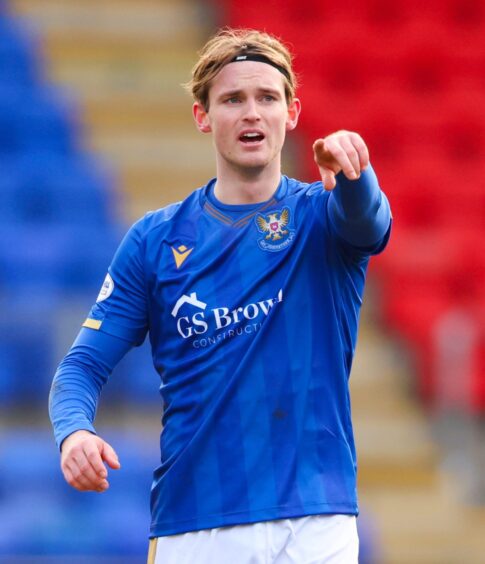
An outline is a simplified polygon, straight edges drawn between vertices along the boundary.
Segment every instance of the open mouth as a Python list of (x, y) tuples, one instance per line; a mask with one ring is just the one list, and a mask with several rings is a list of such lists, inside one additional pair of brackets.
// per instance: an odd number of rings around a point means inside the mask
[(264, 139), (264, 135), (262, 133), (254, 132), (246, 132), (248, 133), (243, 133), (239, 138), (239, 140), (246, 144), (254, 144), (260, 142)]

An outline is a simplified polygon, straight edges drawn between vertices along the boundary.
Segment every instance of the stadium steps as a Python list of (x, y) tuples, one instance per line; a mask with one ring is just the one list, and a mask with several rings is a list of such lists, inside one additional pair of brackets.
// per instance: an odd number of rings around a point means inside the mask
[(359, 484), (360, 500), (364, 515), (370, 515), (378, 530), (378, 539), (382, 548), (382, 564), (457, 564), (463, 562), (478, 564), (483, 562), (483, 533), (485, 521), (485, 509), (466, 507), (460, 501), (452, 480), (440, 467), (440, 453), (431, 436), (429, 418), (416, 403), (409, 388), (412, 378), (402, 353), (372, 322), (372, 300), (368, 300), (363, 311), (363, 320), (351, 380), (353, 416), (359, 462)]
[(60, 0), (13, 0), (12, 5), (18, 15), (26, 17), (37, 27), (44, 40), (44, 51), (51, 77), (79, 97), (84, 115), (87, 148), (104, 155), (119, 175), (121, 186), (126, 196), (129, 220), (139, 217), (146, 211), (180, 199), (214, 175), (211, 141), (196, 131), (191, 115), (191, 100), (180, 85), (188, 80), (199, 47), (212, 21), (207, 11), (202, 11), (198, 3), (188, 0), (98, 0), (67, 2)]

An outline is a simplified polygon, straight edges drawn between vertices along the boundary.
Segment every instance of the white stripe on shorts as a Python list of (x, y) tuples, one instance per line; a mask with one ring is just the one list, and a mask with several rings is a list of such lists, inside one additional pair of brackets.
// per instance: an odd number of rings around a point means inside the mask
[(197, 531), (157, 538), (151, 540), (149, 564), (344, 564), (357, 564), (359, 543), (355, 516), (345, 515), (316, 515), (299, 518), (278, 520)]

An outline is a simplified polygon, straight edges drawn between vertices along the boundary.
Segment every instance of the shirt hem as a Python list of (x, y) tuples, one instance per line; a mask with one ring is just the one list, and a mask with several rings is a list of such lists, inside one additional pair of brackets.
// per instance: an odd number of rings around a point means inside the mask
[(357, 504), (352, 503), (332, 504), (321, 503), (313, 505), (311, 508), (280, 508), (276, 514), (273, 508), (270, 510), (266, 509), (208, 516), (198, 519), (194, 519), (173, 523), (155, 523), (151, 526), (149, 538), (161, 537), (208, 529), (247, 524), (291, 518), (298, 518), (313, 515), (345, 514), (358, 516), (359, 510)]

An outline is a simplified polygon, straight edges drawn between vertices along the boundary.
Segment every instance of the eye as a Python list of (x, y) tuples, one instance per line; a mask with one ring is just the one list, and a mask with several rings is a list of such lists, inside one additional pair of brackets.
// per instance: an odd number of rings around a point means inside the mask
[(231, 104), (235, 104), (239, 102), (240, 102), (240, 98), (236, 96), (232, 96), (226, 99), (226, 103)]
[(267, 102), (271, 102), (275, 100), (275, 97), (273, 95), (267, 94), (263, 96), (263, 101)]

